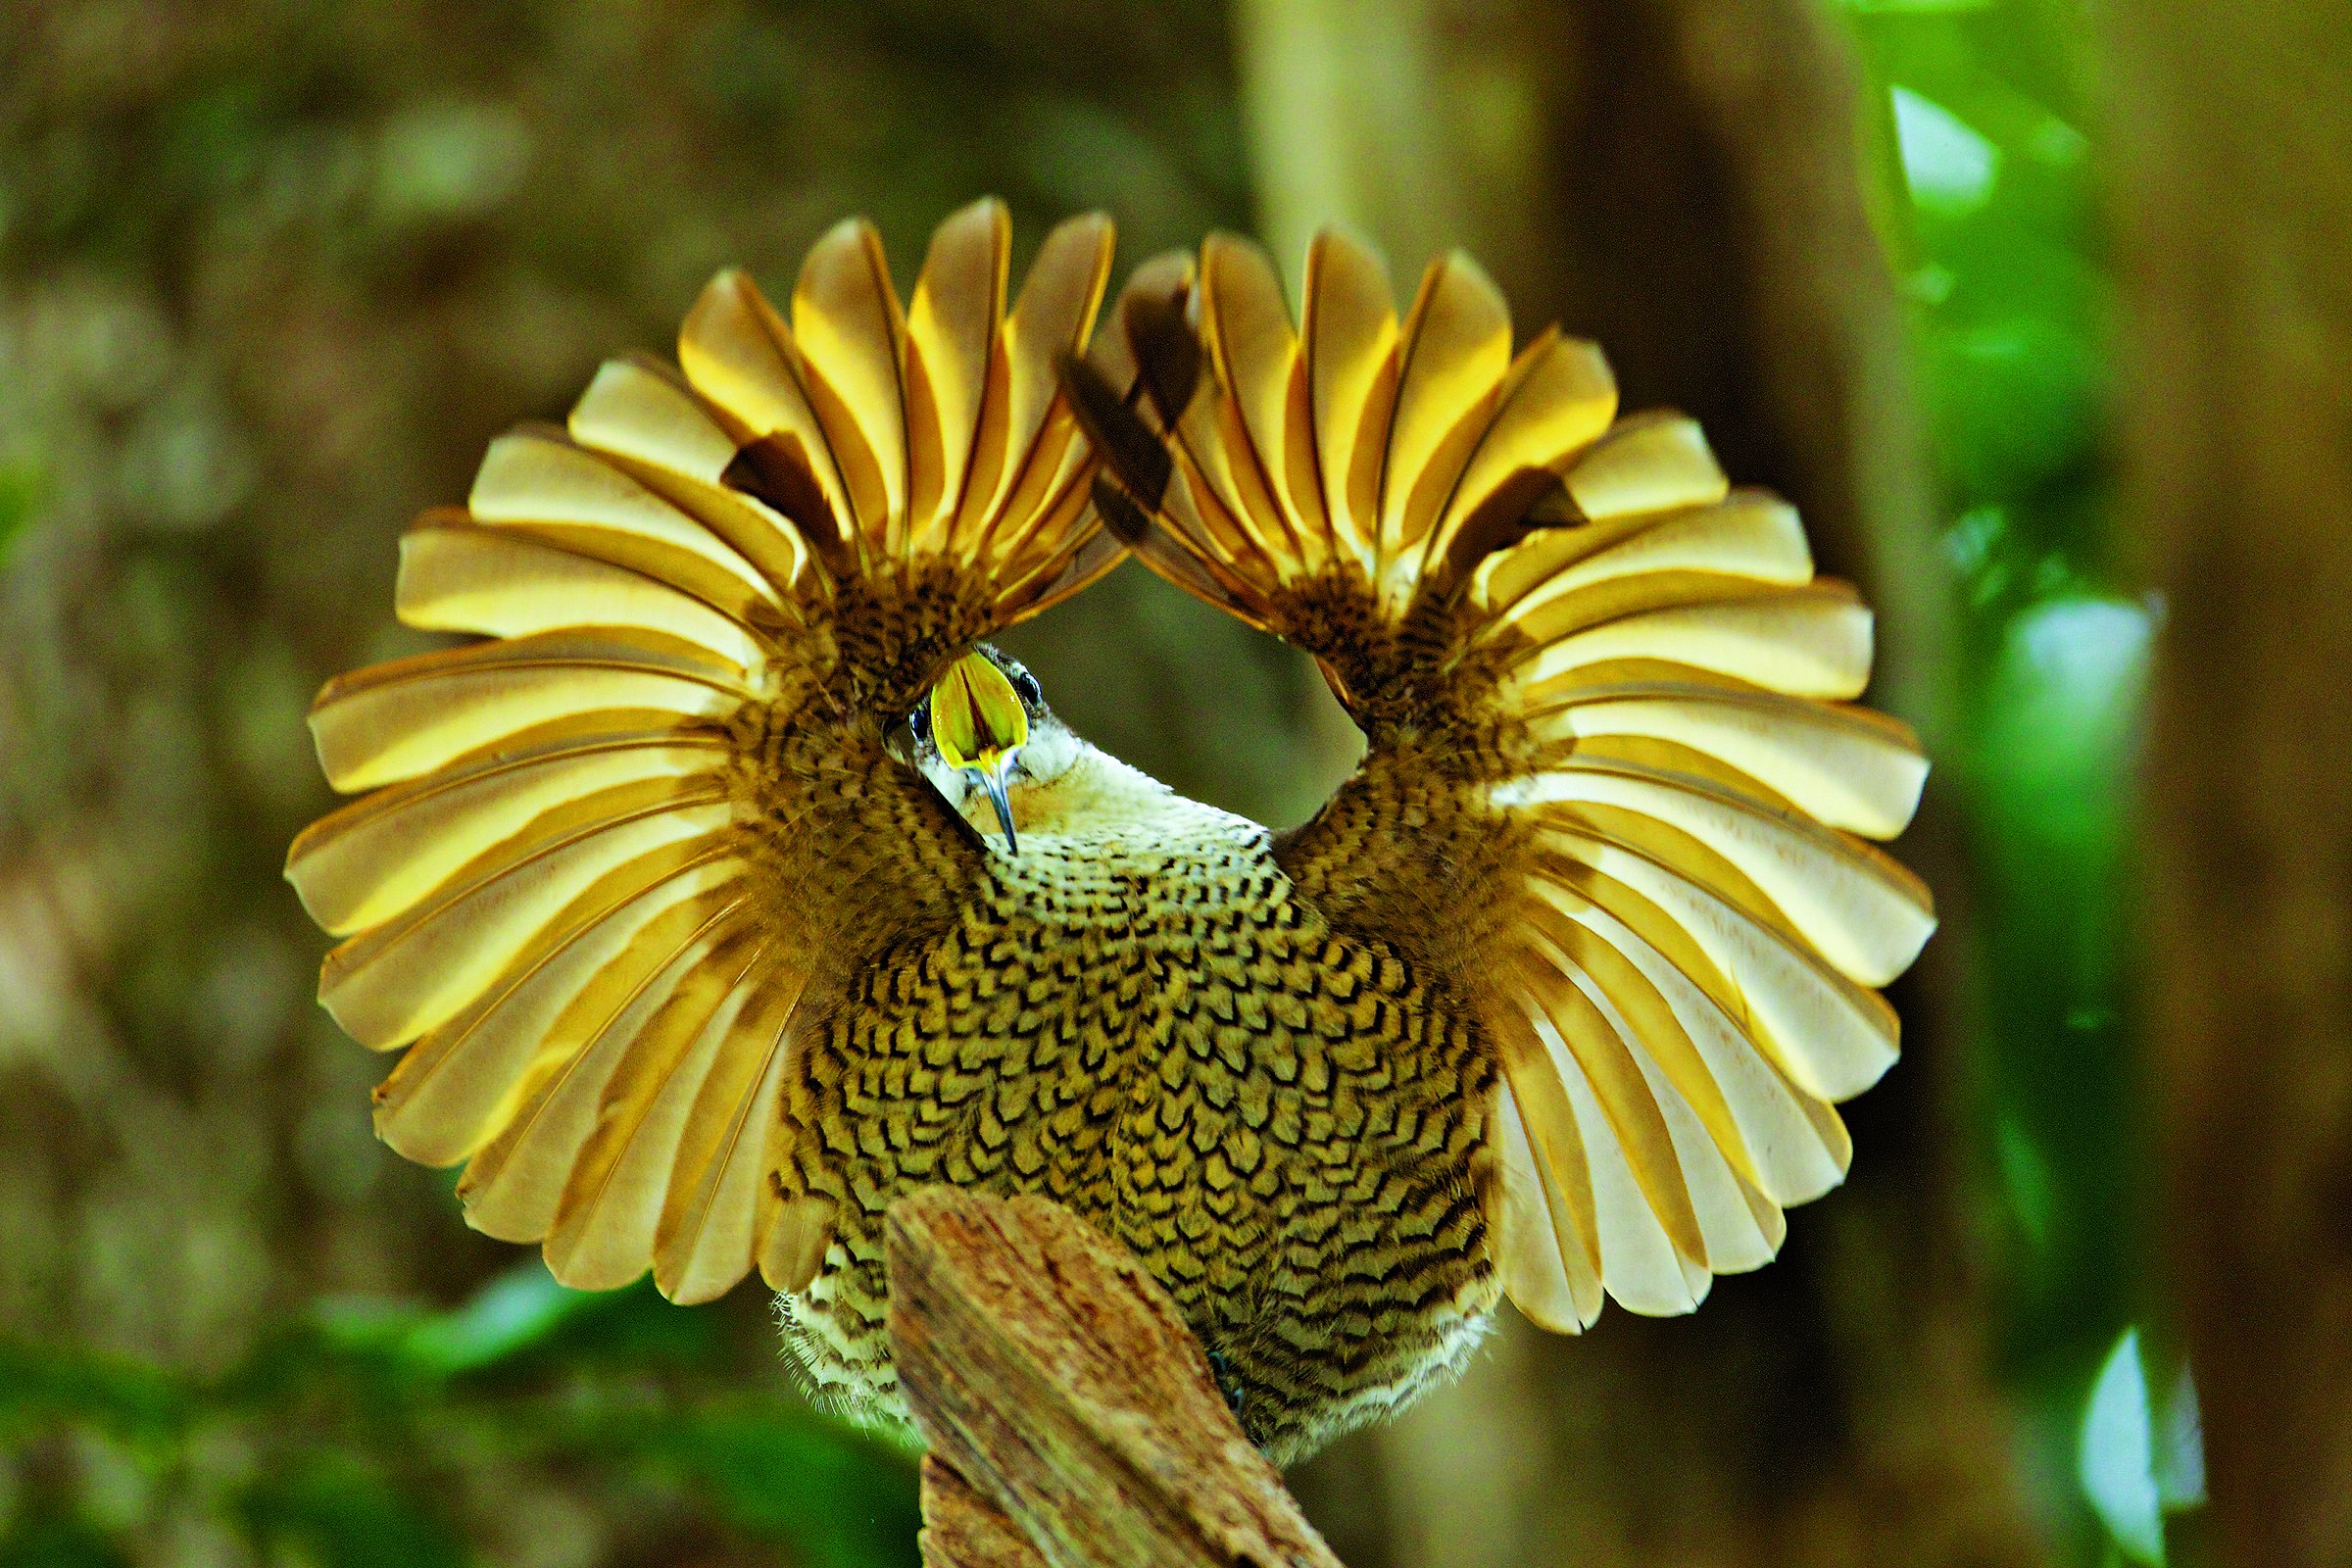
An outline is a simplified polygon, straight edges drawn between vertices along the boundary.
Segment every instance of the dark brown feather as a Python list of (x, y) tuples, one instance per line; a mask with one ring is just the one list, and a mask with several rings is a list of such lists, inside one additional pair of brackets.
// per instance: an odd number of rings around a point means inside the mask
[(724, 469), (721, 482), (759, 500), (792, 522), (836, 576), (848, 576), (855, 567), (848, 558), (848, 544), (799, 437), (789, 431), (779, 431), (760, 437), (742, 448)]
[(1097, 510), (1109, 533), (1130, 548), (1141, 546), (1151, 534), (1151, 515), (1128, 495), (1117, 480), (1106, 471), (1098, 472), (1092, 483), (1092, 494)]
[[(1173, 461), (1161, 440), (1137, 414), (1128, 398), (1120, 394), (1092, 363), (1066, 353), (1057, 359), (1057, 369), (1070, 406), (1088, 440), (1146, 512), (1156, 510), (1163, 502), (1173, 469)], [(1105, 514), (1105, 521), (1117, 524)]]
[(1174, 429), (1193, 399), (1204, 355), (1200, 338), (1185, 317), (1190, 290), (1181, 288), (1169, 295), (1142, 292), (1129, 296), (1121, 312), (1121, 322), (1139, 368), (1139, 377), (1150, 396), (1164, 429)]

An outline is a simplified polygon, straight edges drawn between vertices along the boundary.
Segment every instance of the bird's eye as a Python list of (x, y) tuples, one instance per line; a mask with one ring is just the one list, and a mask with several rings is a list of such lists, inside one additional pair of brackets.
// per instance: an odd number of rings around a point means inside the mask
[(1034, 675), (1022, 666), (1014, 665), (1009, 673), (1009, 680), (1024, 705), (1032, 709), (1043, 708), (1043, 688)]
[(927, 694), (908, 713), (906, 722), (918, 744), (928, 744), (931, 739), (931, 703)]

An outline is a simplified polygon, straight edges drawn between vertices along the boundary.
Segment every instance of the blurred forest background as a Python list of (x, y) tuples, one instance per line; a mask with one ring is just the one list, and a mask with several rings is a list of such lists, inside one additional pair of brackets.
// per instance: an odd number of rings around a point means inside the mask
[[(915, 1530), (911, 1461), (804, 1404), (756, 1291), (700, 1310), (561, 1291), (529, 1256), (466, 1231), (444, 1175), (405, 1166), (370, 1137), (371, 1059), (311, 1004), (318, 939), (278, 876), (285, 842), (327, 804), (301, 718), (324, 675), (414, 647), (389, 616), (395, 534), (421, 507), (460, 498), (491, 434), (564, 410), (604, 356), (665, 346), (699, 284), (728, 262), (786, 291), (803, 247), (844, 213), (870, 213), (908, 271), (933, 221), (981, 191), (1008, 198), (1022, 244), (1072, 209), (1114, 212), (1125, 266), (1220, 226), (1260, 232), (1294, 268), (1312, 226), (1340, 219), (1382, 242), (1400, 277), (1456, 243), (1490, 265), (1528, 331), (1551, 318), (1607, 346), (1632, 407), (1674, 403), (1701, 417), (1734, 475), (1798, 500), (1828, 568), (1859, 579), (1882, 613), (1881, 702), (1919, 725), (1939, 767), (1904, 855), (1936, 887), (1946, 927), (1903, 986), (1907, 1060), (1850, 1111), (1859, 1153), (1847, 1188), (1794, 1216), (1784, 1258), (1678, 1321), (1610, 1312), (1584, 1340), (1546, 1339), (1510, 1316), (1462, 1384), (1298, 1470), (1300, 1496), (1351, 1565), (2352, 1563), (2352, 22), (2339, 2), (2132, 0), (15, 0), (0, 9), (0, 1565), (909, 1564)], [(1303, 817), (1348, 761), (1348, 733), (1301, 662), (1129, 568), (1015, 639), (1082, 732), (1191, 793), (1280, 824)]]

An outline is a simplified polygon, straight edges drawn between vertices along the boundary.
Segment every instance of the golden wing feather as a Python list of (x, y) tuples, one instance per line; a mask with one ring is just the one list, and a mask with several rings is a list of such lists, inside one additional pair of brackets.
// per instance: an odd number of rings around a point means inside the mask
[(403, 541), (397, 610), (410, 624), (492, 639), (358, 672), (327, 685), (312, 722), (329, 782), (364, 797), (313, 825), (290, 850), (287, 874), (318, 922), (344, 939), (322, 968), (320, 1000), (355, 1038), (403, 1054), (375, 1096), (378, 1132), (411, 1158), (467, 1166), (459, 1188), (472, 1224), (506, 1239), (541, 1242), (557, 1278), (585, 1287), (614, 1287), (652, 1268), (662, 1291), (685, 1300), (717, 1296), (757, 1265), (778, 1287), (805, 1285), (824, 1251), (829, 1210), (776, 1192), (780, 1100), (813, 995), (830, 993), (907, 912), (955, 906), (982, 853), (927, 783), (887, 756), (883, 732), (969, 642), (1073, 593), (1119, 558), (1086, 505), (1093, 459), (1056, 387), (1054, 358), (1084, 348), (1108, 274), (1110, 225), (1093, 216), (1060, 226), (1008, 305), (1009, 227), (1002, 205), (981, 201), (951, 218), (935, 235), (909, 311), (902, 308), (871, 225), (844, 222), (810, 250), (785, 316), (739, 271), (713, 279), (681, 329), (678, 370), (628, 359), (604, 366), (562, 428), (525, 428), (492, 442), (464, 508), (427, 513)]
[[(1121, 492), (1104, 506), (1151, 515), (1137, 552), (1169, 580), (1313, 652), (1370, 741), (1363, 768), (1279, 851), (1284, 866), (1332, 917), (1413, 945), (1471, 996), (1502, 1075), (1488, 1133), (1496, 1175), (1487, 1199), (1492, 1252), (1506, 1290), (1539, 1323), (1569, 1330), (1591, 1323), (1605, 1294), (1642, 1312), (1689, 1311), (1716, 1273), (1757, 1267), (1786, 1235), (1782, 1211), (1838, 1183), (1852, 1151), (1832, 1103), (1868, 1088), (1896, 1056), (1896, 1020), (1875, 990), (1906, 968), (1935, 926), (1928, 890), (1868, 841), (1897, 835), (1915, 810), (1927, 767), (1907, 727), (1852, 705), (1870, 676), (1871, 615), (1848, 587), (1817, 577), (1795, 512), (1764, 492), (1734, 490), (1694, 422), (1671, 412), (1619, 417), (1615, 383), (1597, 348), (1548, 330), (1513, 354), (1508, 311), (1481, 271), (1458, 255), (1434, 264), (1400, 322), (1378, 258), (1346, 235), (1323, 234), (1310, 250), (1296, 334), (1263, 256), (1230, 238), (1138, 270), (1073, 393)], [(1197, 378), (1155, 369), (1174, 321), (1205, 347)]]

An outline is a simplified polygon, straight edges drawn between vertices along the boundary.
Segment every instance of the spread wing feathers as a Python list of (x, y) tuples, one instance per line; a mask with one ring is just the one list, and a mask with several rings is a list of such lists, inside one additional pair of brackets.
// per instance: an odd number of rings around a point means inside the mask
[[(965, 643), (1072, 594), (1120, 556), (1089, 509), (1090, 450), (1058, 389), (1055, 361), (1084, 347), (1107, 275), (1111, 229), (1099, 216), (1060, 225), (1008, 301), (1009, 227), (1002, 205), (980, 201), (937, 230), (910, 304), (902, 310), (871, 227), (844, 222), (810, 251), (785, 318), (738, 271), (712, 281), (682, 329), (679, 371), (632, 359), (604, 366), (562, 428), (522, 428), (491, 444), (465, 508), (428, 512), (402, 540), (397, 611), (409, 625), (491, 639), (365, 669), (328, 684), (311, 720), (329, 782), (363, 797), (311, 826), (291, 848), (287, 873), (315, 918), (343, 941), (325, 959), (319, 996), (339, 1024), (368, 1047), (406, 1051), (375, 1095), (379, 1133), (411, 1158), (466, 1167), (460, 1188), (472, 1224), (500, 1238), (541, 1242), (557, 1277), (581, 1287), (616, 1287), (652, 1267), (662, 1291), (688, 1300), (719, 1295), (756, 1265), (780, 1289), (805, 1285), (823, 1256), (829, 1214), (774, 1190), (781, 1096), (807, 993), (824, 965), (855, 960), (859, 911), (906, 889), (871, 886), (876, 875), (943, 876), (977, 854), (914, 775), (880, 765), (882, 728)], [(752, 763), (742, 734), (775, 748), (796, 732), (903, 783), (893, 831), (927, 822), (938, 842), (897, 873), (862, 855), (857, 887), (828, 884), (820, 852), (787, 881), (759, 851), (751, 821), (789, 822), (812, 846), (871, 837), (850, 797)]]
[[(1105, 459), (1103, 511), (1155, 571), (1313, 652), (1371, 741), (1364, 768), (1283, 852), (1294, 874), (1394, 930), (1421, 924), (1460, 968), (1501, 1063), (1493, 1220), (1505, 1288), (1536, 1320), (1563, 1330), (1590, 1324), (1606, 1295), (1644, 1313), (1690, 1310), (1715, 1275), (1764, 1263), (1784, 1237), (1783, 1210), (1838, 1183), (1851, 1150), (1833, 1104), (1869, 1087), (1896, 1056), (1896, 1018), (1874, 990), (1904, 970), (1934, 928), (1926, 888), (1867, 841), (1899, 834), (1915, 810), (1927, 766), (1904, 725), (1852, 705), (1870, 674), (1871, 615), (1846, 586), (1818, 578), (1795, 512), (1767, 493), (1732, 489), (1694, 423), (1672, 413), (1618, 418), (1613, 377), (1595, 347), (1547, 330), (1516, 351), (1502, 299), (1461, 256), (1434, 263), (1400, 319), (1379, 259), (1346, 235), (1325, 233), (1310, 250), (1298, 327), (1262, 252), (1225, 237), (1140, 269), (1089, 362), (1065, 368), (1075, 403)], [(1452, 831), (1477, 850), (1430, 856), (1416, 847)]]

